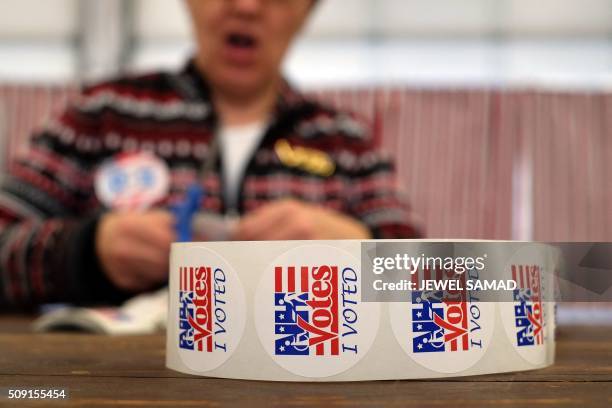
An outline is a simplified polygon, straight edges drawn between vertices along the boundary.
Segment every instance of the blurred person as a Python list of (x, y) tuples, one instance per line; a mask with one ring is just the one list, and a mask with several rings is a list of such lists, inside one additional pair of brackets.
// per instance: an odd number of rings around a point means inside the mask
[[(32, 138), (28, 154), (17, 159), (2, 183), (0, 194), (0, 304), (16, 307), (59, 301), (116, 303), (136, 293), (160, 287), (167, 281), (170, 244), (176, 239), (175, 220), (168, 208), (184, 196), (189, 185), (196, 182), (205, 187), (206, 195), (201, 205), (202, 211), (218, 214), (234, 213), (241, 216), (230, 238), (236, 240), (412, 238), (419, 235), (409, 219), (409, 209), (395, 189), (392, 163), (377, 150), (372, 129), (352, 114), (340, 112), (308, 99), (290, 87), (281, 75), (282, 58), (314, 8), (314, 0), (186, 0), (197, 45), (195, 56), (180, 73), (161, 72), (121, 78), (84, 88), (80, 97)], [(128, 152), (151, 152), (164, 162), (171, 174), (169, 193), (153, 207), (144, 211), (115, 211), (104, 206), (94, 192), (94, 174), (101, 164)], [(203, 163), (210, 163), (211, 170), (202, 180), (199, 176)]]

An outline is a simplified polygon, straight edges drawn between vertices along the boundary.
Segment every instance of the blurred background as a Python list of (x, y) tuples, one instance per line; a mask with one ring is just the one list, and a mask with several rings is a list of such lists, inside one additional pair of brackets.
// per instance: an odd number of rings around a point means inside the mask
[[(556, 241), (612, 241), (612, 45), (612, 1), (601, 0), (324, 0), (286, 62), (286, 73), (300, 88), (334, 105), (355, 110), (376, 123), (383, 148), (393, 152), (398, 162), (398, 183), (408, 195), (430, 238), (475, 238)], [(125, 71), (136, 72), (180, 68), (192, 51), (189, 25), (180, 0), (2, 0), (0, 27), (0, 164), (5, 169), (18, 151), (23, 148), (32, 129), (60, 107), (76, 92), (78, 83), (103, 79)]]
[[(388, 84), (438, 85), (443, 84), (483, 85), (532, 84), (566, 87), (612, 86), (612, 3), (608, 0), (451, 0), (324, 0), (302, 39), (292, 52), (287, 64), (288, 73), (298, 84), (310, 88)], [(2, 0), (0, 19), (0, 76), (3, 80), (48, 81), (60, 82), (84, 77), (90, 79), (111, 74), (120, 68), (143, 69), (179, 67), (191, 49), (190, 28), (180, 0), (44, 0)]]

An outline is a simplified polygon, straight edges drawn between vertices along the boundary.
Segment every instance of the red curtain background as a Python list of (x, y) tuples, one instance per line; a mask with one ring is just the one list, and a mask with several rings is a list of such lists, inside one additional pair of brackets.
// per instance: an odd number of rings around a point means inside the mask
[[(566, 92), (518, 90), (379, 88), (375, 89), (329, 90), (312, 93), (318, 98), (337, 107), (357, 112), (374, 123), (382, 146), (396, 158), (399, 186), (408, 195), (430, 238), (510, 239), (525, 238), (542, 241), (612, 241), (612, 94), (601, 92)], [(74, 87), (0, 85), (0, 134), (4, 145), (5, 165), (25, 146), (32, 130), (64, 105), (74, 94)]]

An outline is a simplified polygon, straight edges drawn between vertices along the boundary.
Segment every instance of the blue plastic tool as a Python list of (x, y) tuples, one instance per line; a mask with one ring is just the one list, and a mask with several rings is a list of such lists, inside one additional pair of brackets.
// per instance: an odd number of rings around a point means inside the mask
[(177, 235), (177, 242), (189, 242), (193, 241), (193, 235), (192, 222), (195, 215), (199, 210), (205, 195), (204, 189), (198, 184), (193, 184), (187, 189), (185, 198), (182, 202), (172, 207), (175, 218), (175, 227)]

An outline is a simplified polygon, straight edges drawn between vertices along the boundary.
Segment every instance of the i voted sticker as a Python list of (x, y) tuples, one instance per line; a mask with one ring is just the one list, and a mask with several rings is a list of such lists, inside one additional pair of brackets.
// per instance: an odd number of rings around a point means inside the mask
[(543, 364), (547, 354), (540, 351), (547, 346), (548, 327), (547, 322), (551, 319), (547, 318), (549, 302), (545, 301), (544, 293), (549, 289), (546, 287), (547, 265), (544, 247), (530, 246), (520, 250), (509, 260), (504, 269), (505, 273), (511, 276), (513, 280), (517, 282), (517, 288), (513, 290), (511, 302), (500, 302), (502, 320), (506, 333), (518, 354), (527, 361), (535, 365)]
[(266, 269), (255, 296), (255, 312), (256, 326), (262, 345), (272, 359), (283, 368), (297, 375), (313, 378), (329, 377), (344, 372), (359, 362), (368, 352), (378, 332), (380, 313), (380, 304), (361, 302), (361, 274), (358, 260), (346, 251), (323, 245), (306, 245), (288, 251), (280, 256)]
[(459, 287), (444, 291), (412, 290), (410, 303), (394, 303), (389, 305), (391, 323), (395, 337), (406, 354), (423, 367), (439, 373), (457, 373), (467, 370), (483, 358), (491, 342), (495, 323), (495, 303), (479, 302), (479, 292), (467, 290), (466, 279), (477, 280), (481, 279), (479, 270), (474, 269), (462, 274), (457, 274), (452, 270), (433, 270), (425, 269), (416, 271), (412, 278), (417, 288), (420, 280), (442, 279), (444, 275), (459, 280)]
[(178, 345), (179, 355), (184, 364), (195, 372), (207, 372), (224, 364), (233, 354), (241, 340), (246, 322), (246, 304), (244, 290), (237, 274), (225, 259), (216, 253), (203, 247), (193, 247), (184, 252), (177, 270), (173, 271), (173, 276), (178, 278), (178, 292), (172, 295), (178, 295), (178, 308), (170, 312), (178, 318), (178, 336), (175, 340)]
[[(365, 241), (279, 241), (275, 242), (212, 242), (173, 244), (170, 259), (169, 304), (166, 351), (166, 367), (186, 374), (242, 380), (326, 382), (442, 378), (460, 375), (475, 375), (521, 371), (550, 366), (554, 361), (554, 302), (545, 302), (553, 276), (545, 271), (554, 271), (557, 254), (546, 246), (527, 243), (518, 245), (532, 247), (534, 252), (517, 251), (517, 245), (486, 242), (456, 243), (453, 260), (477, 253), (486, 255), (487, 261), (481, 269), (476, 263), (463, 268), (456, 262), (449, 266), (430, 264), (414, 265), (410, 271), (411, 286), (396, 303), (381, 304), (380, 298), (368, 303), (361, 298), (367, 288), (365, 269), (359, 259)], [(489, 297), (479, 284), (501, 278), (520, 280), (524, 279), (517, 292), (503, 293), (503, 303)], [(404, 252), (432, 242), (399, 241)], [(375, 255), (389, 254), (383, 250)]]
[(96, 174), (95, 181), (95, 190), (97, 198), (107, 207), (115, 210), (132, 211), (142, 210), (148, 208), (166, 196), (169, 189), (170, 179), (167, 165), (161, 160), (150, 153), (136, 153), (134, 154), (123, 154), (108, 161), (101, 166)]

